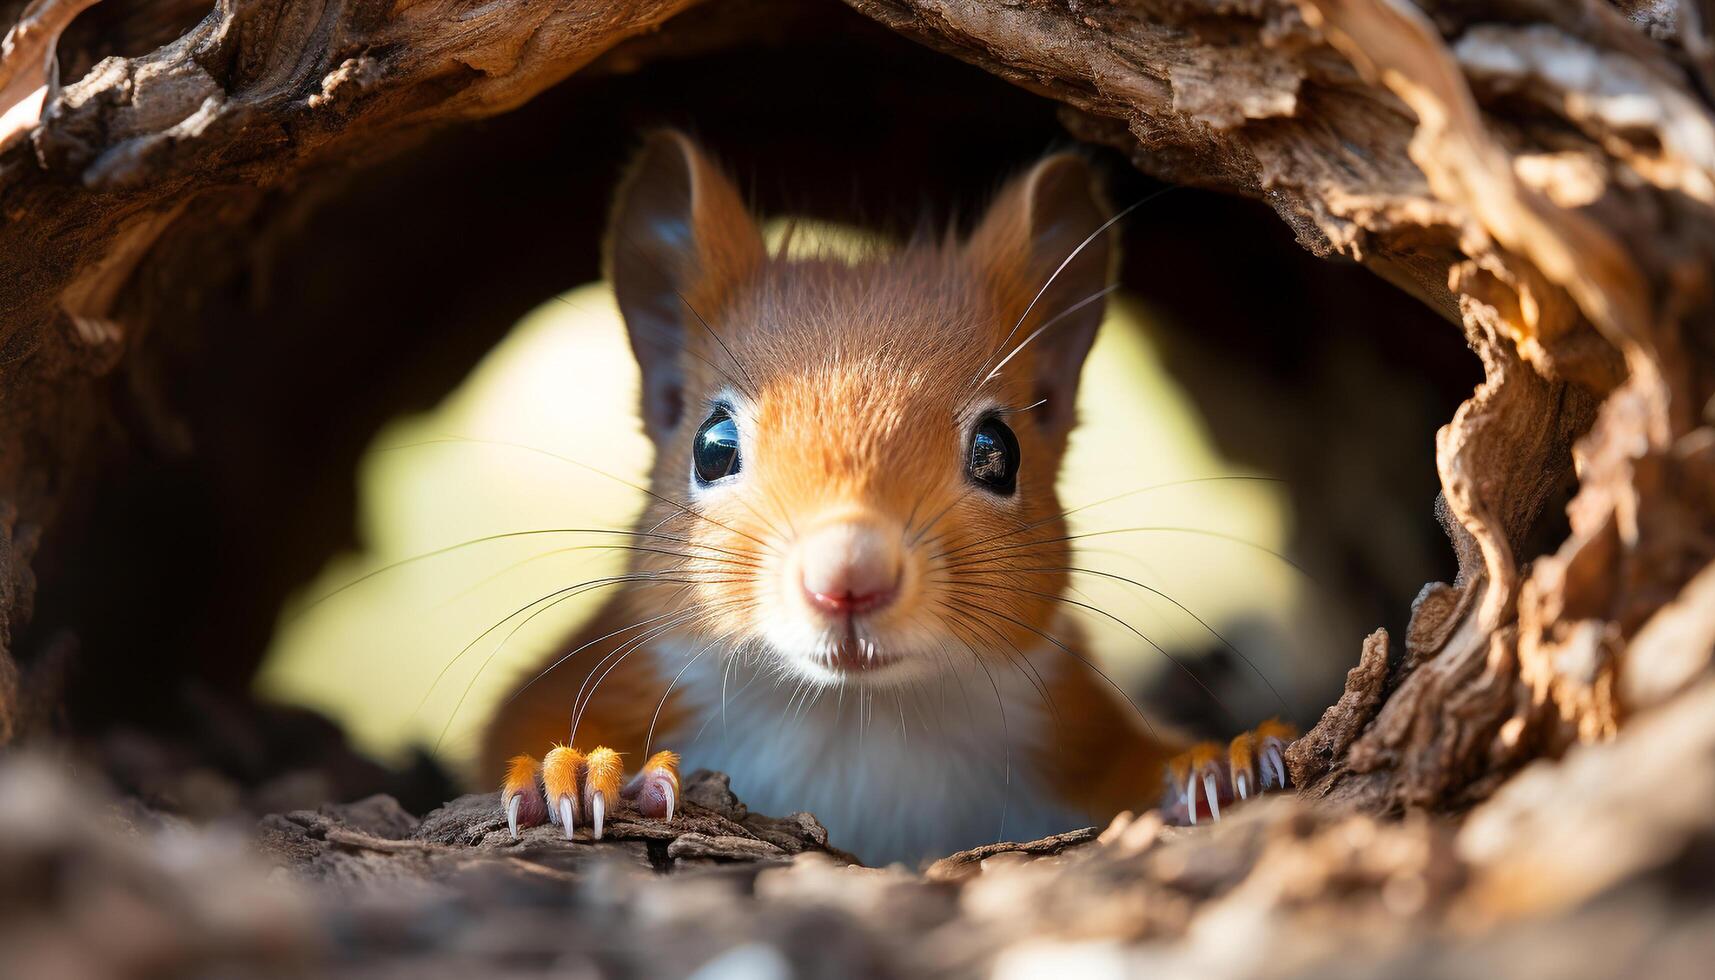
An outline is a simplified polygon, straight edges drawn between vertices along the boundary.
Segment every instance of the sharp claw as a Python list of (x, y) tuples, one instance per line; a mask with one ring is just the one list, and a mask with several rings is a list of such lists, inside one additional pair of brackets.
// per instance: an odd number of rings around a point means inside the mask
[[(571, 797), (562, 797), (559, 804), (559, 821), (563, 826), (566, 838), (572, 839), (574, 831), (574, 815)], [(596, 819), (597, 833), (596, 835), (599, 839), (600, 818), (598, 809), (598, 815)]]
[(520, 754), (508, 760), (499, 798), (510, 835), (515, 841), (520, 837), (520, 830), (536, 826), (548, 820), (551, 815), (540, 784), (540, 765), (533, 757)]
[[(677, 801), (679, 756), (673, 752), (663, 750), (652, 755), (630, 781), (617, 789), (619, 798), (633, 801), (639, 815), (652, 819), (663, 819), (670, 822), (675, 814)], [(609, 793), (608, 800), (615, 798)]]
[(1198, 818), (1197, 796), (1196, 789), (1198, 784), (1194, 773), (1187, 781), (1185, 793), (1188, 804), (1189, 821), (1191, 825), (1196, 825)]
[(1218, 796), (1216, 789), (1216, 778), (1214, 773), (1210, 772), (1205, 774), (1203, 778), (1203, 785), (1211, 810), (1212, 822), (1220, 820), (1220, 814)]
[(1248, 800), (1249, 780), (1249, 774), (1242, 771), (1234, 775), (1235, 792), (1240, 800)]
[(616, 801), (624, 795), (621, 780), (623, 769), (620, 755), (609, 747), (597, 747), (586, 757), (585, 779), (583, 783), (583, 799), (584, 809), (591, 818), (594, 839), (600, 840), (603, 836), (605, 816), (609, 801)]
[(1264, 754), (1264, 765), (1272, 768), (1270, 772), (1275, 788), (1284, 789), (1287, 784), (1283, 758), (1280, 750), (1277, 745), (1270, 744)]

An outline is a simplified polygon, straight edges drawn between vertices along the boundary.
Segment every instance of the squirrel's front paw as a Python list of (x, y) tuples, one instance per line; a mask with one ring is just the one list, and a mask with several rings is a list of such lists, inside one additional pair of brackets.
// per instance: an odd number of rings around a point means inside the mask
[(1284, 760), (1284, 750), (1297, 736), (1296, 728), (1276, 720), (1271, 720), (1235, 738), (1225, 748), (1214, 742), (1199, 743), (1170, 761), (1166, 769), (1164, 797), (1160, 809), (1170, 824), (1195, 824), (1201, 819), (1220, 820), (1222, 806), (1270, 791), (1288, 788), (1289, 779)]
[(645, 816), (672, 821), (679, 794), (678, 768), (680, 760), (676, 753), (668, 751), (654, 753), (620, 793)]
[(678, 756), (668, 751), (654, 753), (628, 784), (621, 788), (622, 767), (619, 753), (600, 745), (586, 754), (566, 745), (554, 745), (541, 762), (526, 754), (511, 758), (499, 798), (512, 835), (516, 840), (520, 831), (550, 821), (562, 827), (567, 838), (571, 838), (578, 823), (588, 820), (594, 840), (602, 839), (606, 815), (623, 799), (629, 800), (642, 816), (672, 820), (679, 795)]

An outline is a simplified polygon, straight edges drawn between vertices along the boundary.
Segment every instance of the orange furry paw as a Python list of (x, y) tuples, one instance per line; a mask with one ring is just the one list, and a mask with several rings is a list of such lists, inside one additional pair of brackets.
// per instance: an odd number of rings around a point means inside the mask
[(1275, 719), (1235, 738), (1225, 747), (1213, 742), (1200, 743), (1168, 762), (1165, 791), (1160, 809), (1169, 823), (1195, 825), (1201, 819), (1220, 820), (1222, 806), (1271, 791), (1289, 788), (1290, 782), (1284, 761), (1284, 750), (1297, 736), (1296, 729)]
[(663, 751), (654, 754), (624, 788), (621, 795), (628, 800), (645, 816), (672, 821), (680, 789), (678, 774), (679, 757), (675, 752)]
[(540, 824), (549, 818), (539, 776), (539, 765), (533, 757), (521, 754), (509, 760), (506, 774), (501, 793), (501, 806), (507, 817), (509, 828), (514, 839), (518, 838), (519, 826), (529, 828)]
[(582, 799), (579, 788), (587, 758), (576, 749), (563, 745), (554, 745), (546, 755), (542, 768), (542, 778), (549, 819), (561, 828), (568, 839), (572, 837), (582, 806)]
[(623, 768), (620, 754), (602, 745), (585, 754), (570, 746), (554, 745), (540, 763), (529, 755), (517, 755), (509, 761), (499, 800), (512, 836), (517, 839), (521, 831), (548, 822), (560, 826), (569, 840), (579, 822), (590, 821), (592, 839), (602, 839), (605, 819), (624, 798), (644, 817), (672, 819), (679, 797), (678, 756), (671, 752), (655, 752), (622, 791)]

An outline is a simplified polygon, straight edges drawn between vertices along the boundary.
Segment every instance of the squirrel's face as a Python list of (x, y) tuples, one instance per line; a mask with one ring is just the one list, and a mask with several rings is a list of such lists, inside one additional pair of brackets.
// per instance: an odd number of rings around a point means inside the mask
[(1077, 157), (1053, 156), (1010, 185), (967, 241), (920, 244), (858, 261), (772, 257), (730, 185), (682, 135), (656, 134), (622, 190), (610, 244), (610, 272), (643, 373), (643, 415), (658, 449), (651, 488), (656, 500), (640, 529), (660, 539), (639, 564), (668, 590), (687, 632), (726, 655), (760, 658), (804, 679), (904, 684), (1058, 642), (1051, 629), (1070, 561), (1055, 482), (1071, 421), (1078, 372), (1099, 324), (1110, 264), (1104, 216)]

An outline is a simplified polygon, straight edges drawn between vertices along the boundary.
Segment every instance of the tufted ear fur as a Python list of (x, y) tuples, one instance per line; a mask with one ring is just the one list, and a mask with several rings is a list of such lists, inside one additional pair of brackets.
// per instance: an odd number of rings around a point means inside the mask
[(652, 133), (619, 189), (609, 228), (606, 253), (608, 272), (642, 375), (642, 416), (650, 435), (658, 440), (677, 425), (684, 406), (684, 354), (689, 341), (687, 330), (698, 329), (695, 311), (712, 317), (729, 289), (752, 274), (766, 257), (763, 239), (735, 187), (686, 135), (670, 129)]
[(1038, 417), (1053, 436), (1065, 435), (1074, 420), (1074, 403), (1081, 370), (1105, 311), (1105, 290), (1109, 287), (1116, 252), (1113, 229), (1101, 227), (1109, 218), (1109, 210), (1097, 193), (1088, 165), (1077, 155), (1066, 153), (1047, 157), (1005, 187), (971, 237), (969, 251), (998, 282), (1022, 289), (1022, 304), (1030, 304), (1030, 312), (991, 360), (990, 368), (1028, 339), (1028, 346), (1008, 367), (1021, 363), (1034, 365), (1035, 398), (1046, 399)]

